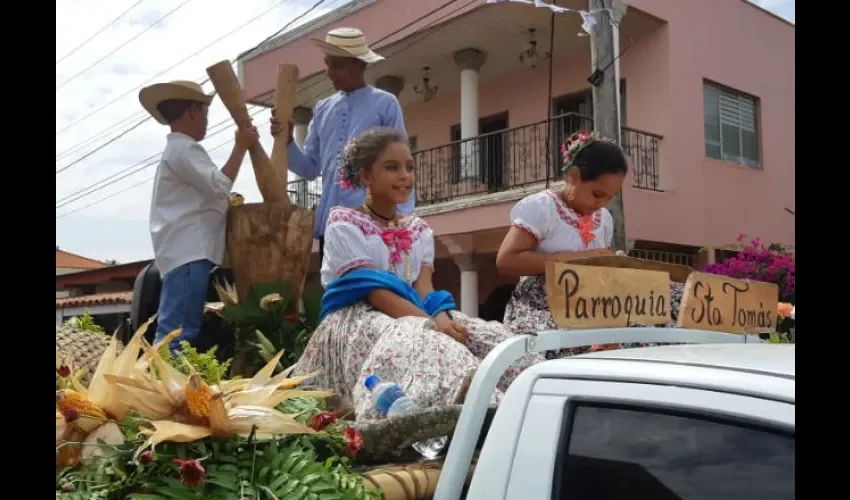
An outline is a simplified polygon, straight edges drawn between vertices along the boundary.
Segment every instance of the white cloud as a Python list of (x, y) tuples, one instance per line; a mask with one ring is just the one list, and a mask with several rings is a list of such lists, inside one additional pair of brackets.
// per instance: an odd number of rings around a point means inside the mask
[[(134, 4), (136, 0), (61, 0), (57, 2), (56, 60), (64, 59), (56, 66), (56, 142), (56, 171), (74, 162), (145, 116), (137, 98), (140, 87), (154, 82), (182, 79), (200, 81), (206, 77), (205, 68), (218, 61), (233, 58), (254, 46), (314, 5), (317, 0), (190, 0), (161, 22), (110, 56), (79, 75), (74, 76), (141, 32), (158, 19), (182, 3), (175, 0), (145, 0), (89, 43), (65, 58), (70, 51)], [(70, 251), (100, 259), (115, 259), (125, 262), (153, 257), (147, 227), (152, 182), (127, 189), (153, 176), (155, 165), (56, 209), (56, 214), (74, 213), (57, 219), (56, 244)], [(56, 201), (60, 200), (161, 152), (167, 129), (150, 120), (56, 176)], [(233, 138), (233, 128), (214, 134), (233, 123), (220, 100), (216, 100), (210, 110), (210, 130), (204, 144), (209, 151)], [(248, 158), (233, 189), (252, 201), (259, 201), (260, 197)], [(271, 138), (268, 132), (268, 110), (253, 116), (267, 151), (271, 152)], [(328, 0), (298, 23), (310, 20), (346, 3), (349, 0)], [(232, 142), (211, 152), (214, 161), (222, 165), (231, 151)], [(211, 43), (209, 47), (161, 75), (163, 71)], [(265, 11), (260, 18), (228, 36), (223, 36)], [(100, 203), (92, 203), (123, 190), (127, 191)], [(92, 141), (88, 140), (108, 129), (107, 133)], [(101, 108), (87, 119), (83, 117)], [(226, 124), (212, 127), (223, 120)]]

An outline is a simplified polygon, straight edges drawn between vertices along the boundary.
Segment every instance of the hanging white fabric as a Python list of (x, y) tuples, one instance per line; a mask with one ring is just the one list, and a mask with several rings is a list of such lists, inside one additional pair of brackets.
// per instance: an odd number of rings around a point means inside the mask
[(552, 3), (548, 3), (543, 0), (486, 0), (486, 3), (490, 4), (501, 3), (506, 1), (531, 5), (540, 8), (548, 8), (553, 12), (558, 14), (570, 12), (575, 12), (581, 15), (583, 21), (582, 28), (588, 35), (596, 22), (595, 13), (598, 11), (593, 11), (579, 10), (558, 6)]

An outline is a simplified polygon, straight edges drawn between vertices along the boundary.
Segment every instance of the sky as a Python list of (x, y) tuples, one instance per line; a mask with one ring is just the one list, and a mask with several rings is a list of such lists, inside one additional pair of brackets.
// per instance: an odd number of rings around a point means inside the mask
[[(56, 171), (56, 244), (64, 250), (100, 260), (116, 260), (121, 263), (153, 258), (147, 222), (155, 163), (147, 167), (162, 151), (167, 130), (150, 119), (103, 148), (94, 151), (147, 116), (138, 102), (138, 89), (156, 82), (175, 80), (204, 80), (206, 67), (225, 59), (234, 60), (238, 54), (253, 47), (314, 5), (316, 0), (80, 0), (56, 0)], [(218, 98), (210, 108), (208, 137), (203, 143), (216, 163), (222, 166), (231, 151), (233, 134), (232, 121)], [(247, 157), (233, 190), (243, 194), (249, 203), (261, 200)], [(795, 0), (755, 0), (757, 4), (794, 23)], [(254, 116), (264, 148), (270, 153), (272, 140), (268, 130), (268, 110)], [(344, 4), (350, 0), (327, 0), (298, 23), (306, 22)], [(81, 47), (77, 47), (108, 24), (107, 28)], [(129, 7), (133, 7), (115, 23), (109, 24)], [(101, 189), (90, 191), (95, 184), (106, 185)]]

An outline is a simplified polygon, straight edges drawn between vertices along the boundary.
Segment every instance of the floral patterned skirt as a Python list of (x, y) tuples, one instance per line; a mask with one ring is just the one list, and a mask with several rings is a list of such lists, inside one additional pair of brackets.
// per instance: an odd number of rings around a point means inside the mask
[[(505, 311), (504, 324), (514, 335), (527, 334), (535, 334), (544, 331), (557, 329), (553, 316), (549, 310), (544, 276), (527, 276), (521, 278), (511, 297)], [(670, 291), (671, 323), (666, 327), (674, 327), (677, 320), (684, 287), (681, 283), (671, 282)], [(592, 346), (584, 346), (546, 352), (546, 358), (551, 359), (565, 357), (588, 352)], [(662, 344), (620, 344), (617, 348), (626, 348), (643, 347)]]
[[(322, 372), (310, 381), (310, 386), (335, 391), (339, 396), (353, 399), (356, 420), (361, 421), (379, 418), (373, 407), (371, 394), (364, 386), (365, 379), (371, 374), (377, 374), (383, 382), (397, 382), (421, 409), (452, 404), (466, 377), (495, 346), (510, 337), (511, 333), (500, 323), (470, 318), (457, 311), (452, 311), (452, 317), (463, 324), (471, 334), (466, 346), (437, 330), (431, 318), (413, 317), (393, 318), (362, 302), (330, 314), (324, 319), (312, 336), (292, 375), (297, 376), (317, 371)], [(504, 373), (491, 403), (498, 404), (503, 393), (518, 374), (525, 368), (544, 359), (541, 355), (527, 355), (516, 362)]]

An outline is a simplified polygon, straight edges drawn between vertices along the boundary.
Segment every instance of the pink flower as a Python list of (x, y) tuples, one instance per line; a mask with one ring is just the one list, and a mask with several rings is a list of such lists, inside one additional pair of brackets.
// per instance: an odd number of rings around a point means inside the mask
[[(746, 244), (742, 245), (740, 252), (735, 256), (718, 263), (707, 266), (702, 270), (706, 272), (730, 277), (738, 279), (747, 279), (775, 283), (780, 288), (780, 300), (787, 302), (792, 301), (795, 290), (795, 262), (792, 255), (782, 246), (777, 244), (764, 245), (758, 237)], [(738, 239), (742, 241), (746, 235), (741, 234)]]
[(354, 186), (349, 179), (345, 171), (341, 169), (339, 173), (338, 184), (342, 189), (350, 189), (354, 188)]

